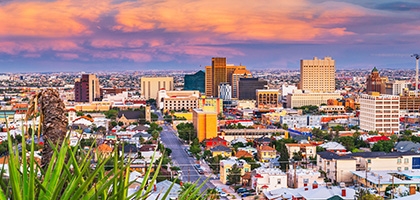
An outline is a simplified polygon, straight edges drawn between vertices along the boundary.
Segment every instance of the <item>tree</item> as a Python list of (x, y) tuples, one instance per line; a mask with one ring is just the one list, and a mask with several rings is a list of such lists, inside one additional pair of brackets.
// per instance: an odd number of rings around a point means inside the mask
[[(48, 88), (43, 90), (35, 95), (34, 95), (29, 104), (28, 113), (27, 111), (26, 119), (30, 118), (37, 114), (37, 109), (40, 108), (42, 121), (40, 122), (42, 125), (42, 131), (45, 143), (42, 153), (41, 166), (46, 167), (49, 163), (53, 154), (53, 150), (50, 144), (58, 145), (62, 143), (62, 142), (66, 136), (67, 130), (67, 124), (68, 120), (65, 114), (66, 112), (65, 106), (63, 102), (60, 97), (59, 92), (55, 89)], [(60, 145), (56, 148), (60, 149)]]
[(287, 130), (288, 130), (288, 125), (285, 123), (282, 124), (282, 129)]
[(389, 140), (390, 141), (379, 140), (381, 141), (379, 141), (373, 145), (372, 150), (373, 151), (383, 151), (388, 153), (392, 151), (391, 150), (394, 148), (394, 144), (393, 142)]
[(154, 122), (158, 120), (158, 115), (152, 112), (151, 113), (151, 118), (152, 122)]
[(355, 148), (354, 142), (354, 138), (351, 136), (344, 136), (346, 137), (342, 137), (338, 139), (339, 142), (344, 146), (345, 146), (348, 151), (350, 151), (354, 148)]
[(118, 114), (118, 110), (112, 109), (109, 110), (104, 112), (105, 117), (109, 119), (116, 119), (116, 118)]
[(280, 157), (278, 160), (280, 164), (280, 168), (284, 171), (287, 171), (287, 169), (289, 161), (289, 154), (286, 146), (284, 141), (282, 140), (278, 140), (280, 141), (276, 141), (275, 146), (275, 147), (278, 153), (279, 151)]
[(234, 185), (239, 183), (241, 179), (241, 168), (239, 168), (237, 164), (235, 164), (231, 167), (233, 168), (228, 169), (227, 178), (228, 182), (229, 182)]
[(293, 156), (292, 159), (296, 161), (301, 161), (303, 158), (302, 152), (300, 151), (298, 152), (293, 152)]
[(84, 113), (81, 111), (77, 111), (76, 114), (78, 116), (84, 116)]
[(196, 135), (194, 127), (192, 123), (181, 123), (176, 126), (178, 131), (179, 138), (183, 139), (185, 141), (191, 141), (195, 139), (196, 137)]

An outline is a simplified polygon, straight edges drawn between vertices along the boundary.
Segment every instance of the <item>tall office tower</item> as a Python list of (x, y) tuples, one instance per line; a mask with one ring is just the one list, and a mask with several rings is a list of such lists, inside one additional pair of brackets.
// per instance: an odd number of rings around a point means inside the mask
[(220, 83), (218, 88), (219, 92), (219, 97), (225, 101), (231, 100), (232, 98), (232, 87), (228, 84), (230, 83)]
[(256, 90), (259, 89), (267, 89), (267, 84), (269, 83), (265, 80), (262, 80), (258, 78), (241, 78), (240, 77), (238, 86), (239, 84), (238, 96), (239, 100), (256, 100)]
[(305, 90), (309, 90), (313, 92), (335, 92), (335, 61), (330, 57), (325, 57), (323, 60), (316, 57), (312, 60), (301, 60), (300, 71), (301, 75), (300, 76), (300, 89)]
[(187, 75), (184, 76), (184, 90), (199, 90), (200, 92), (200, 93), (204, 94), (205, 90), (205, 72), (201, 71), (196, 72), (195, 74)]
[(367, 78), (366, 83), (366, 93), (377, 92), (384, 94), (386, 93), (386, 82), (388, 82), (388, 77), (381, 77), (379, 74), (379, 72), (376, 67), (374, 67), (371, 73)]
[(238, 98), (239, 94), (238, 96), (239, 90), (238, 91), (239, 86), (238, 83), (240, 78), (252, 78), (252, 75), (250, 71), (248, 70), (241, 69), (237, 69), (233, 72), (232, 77), (232, 98)]
[(159, 90), (164, 89), (168, 91), (172, 91), (174, 87), (173, 81), (173, 77), (142, 77), (140, 80), (142, 96), (143, 97), (147, 99), (156, 99), (158, 95)]
[(100, 92), (99, 79), (93, 74), (83, 74), (81, 78), (79, 78), (75, 79), (75, 91), (74, 89), (75, 95), (75, 102), (91, 102), (100, 98)]
[(360, 123), (360, 129), (367, 131), (377, 131), (380, 133), (390, 133), (399, 132), (400, 97), (395, 95), (381, 95), (377, 92), (374, 92), (370, 95), (364, 94), (360, 96), (360, 117), (359, 115)]
[(237, 66), (230, 64), (226, 64), (226, 58), (218, 57), (214, 58), (212, 58), (212, 66), (207, 66), (205, 67), (206, 71), (205, 75), (206, 75), (205, 91), (206, 96), (210, 96), (217, 97), (219, 93), (218, 88), (219, 84), (223, 82), (227, 82), (231, 85), (233, 85), (232, 82), (232, 76), (233, 72), (237, 69), (246, 69), (246, 67), (244, 66)]

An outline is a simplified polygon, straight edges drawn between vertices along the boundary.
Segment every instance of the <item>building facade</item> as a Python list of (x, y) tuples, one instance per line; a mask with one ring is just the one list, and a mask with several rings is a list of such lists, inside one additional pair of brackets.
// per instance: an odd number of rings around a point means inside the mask
[(279, 107), (279, 90), (275, 89), (269, 89), (265, 90), (257, 89), (256, 92), (257, 104), (258, 108), (275, 108)]
[(335, 61), (330, 57), (326, 57), (323, 59), (319, 59), (315, 56), (313, 60), (301, 60), (300, 67), (300, 89), (305, 90), (309, 90), (313, 92), (335, 92)]
[(201, 109), (204, 111), (208, 112), (212, 112), (221, 113), (223, 110), (223, 100), (219, 98), (215, 98), (201, 97), (199, 100), (199, 109)]
[(267, 87), (268, 82), (265, 80), (264, 80), (257, 78), (240, 78), (239, 81), (238, 98), (241, 100), (256, 100), (256, 90), (259, 89), (266, 89)]
[(238, 98), (239, 96), (239, 79), (242, 78), (252, 78), (252, 73), (248, 70), (241, 69), (237, 69), (233, 72), (232, 77), (232, 98)]
[(218, 88), (219, 92), (219, 98), (223, 99), (224, 101), (228, 101), (232, 99), (232, 88), (230, 84), (228, 83), (220, 83)]
[(200, 109), (193, 109), (193, 123), (199, 142), (201, 142), (206, 139), (209, 139), (217, 137), (217, 113), (215, 112), (207, 112)]
[(157, 99), (158, 94), (159, 90), (164, 89), (168, 91), (172, 91), (174, 88), (173, 77), (142, 77), (140, 80), (142, 97), (146, 98), (147, 99)]
[(206, 69), (205, 76), (205, 95), (209, 97), (217, 97), (219, 93), (218, 88), (219, 84), (223, 82), (228, 82), (231, 86), (232, 84), (232, 75), (235, 70), (240, 69), (244, 70), (247, 68), (244, 66), (236, 66), (231, 64), (227, 64), (226, 62), (226, 58), (222, 57), (216, 57), (212, 58), (212, 65), (210, 66), (206, 66), (205, 69)]
[(172, 91), (160, 90), (157, 97), (156, 102), (159, 109), (163, 109), (169, 111), (173, 110), (174, 111), (190, 111), (193, 109), (198, 108), (200, 93), (198, 90), (192, 91)]
[(400, 101), (400, 97), (392, 95), (381, 95), (377, 92), (370, 95), (365, 94), (360, 96), (360, 129), (368, 131), (377, 131), (381, 133), (399, 133), (399, 123)]
[(229, 174), (230, 169), (235, 165), (241, 169), (241, 180), (243, 175), (248, 172), (251, 172), (251, 166), (246, 161), (241, 159), (237, 159), (236, 157), (231, 157), (223, 161), (222, 159), (220, 162), (220, 181), (224, 184), (228, 183), (227, 182), (227, 177)]
[(185, 75), (184, 78), (184, 90), (197, 90), (204, 94), (205, 92), (205, 72), (200, 70), (194, 74), (190, 75)]
[(382, 94), (386, 94), (386, 83), (388, 80), (388, 78), (386, 77), (381, 77), (379, 74), (379, 72), (375, 66), (367, 78), (366, 83), (366, 93), (377, 92), (381, 93)]
[(75, 81), (74, 91), (75, 95), (75, 102), (91, 102), (97, 100), (101, 97), (100, 91), (99, 80), (94, 74), (83, 74), (81, 78), (77, 78)]
[(327, 104), (328, 99), (333, 99), (342, 98), (341, 94), (337, 93), (312, 93), (304, 92), (300, 90), (298, 90), (294, 92), (296, 93), (288, 94), (287, 97), (286, 107), (289, 108), (300, 107), (310, 105), (320, 106), (322, 104)]

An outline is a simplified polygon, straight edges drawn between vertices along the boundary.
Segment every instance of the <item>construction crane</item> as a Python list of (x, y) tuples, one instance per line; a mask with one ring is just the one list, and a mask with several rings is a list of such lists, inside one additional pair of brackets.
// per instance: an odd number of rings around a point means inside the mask
[(415, 96), (417, 99), (418, 95), (418, 84), (419, 68), (419, 61), (420, 55), (418, 54), (412, 54), (411, 57), (415, 57), (416, 59), (416, 70), (415, 85)]

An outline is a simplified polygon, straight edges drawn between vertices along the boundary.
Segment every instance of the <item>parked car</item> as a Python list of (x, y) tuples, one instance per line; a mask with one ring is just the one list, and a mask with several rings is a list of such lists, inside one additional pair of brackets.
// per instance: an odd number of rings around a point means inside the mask
[(199, 164), (194, 164), (194, 168), (198, 170), (199, 169), (201, 168)]
[(225, 197), (223, 198), (227, 197), (227, 193), (223, 192), (220, 192), (219, 196), (220, 194), (220, 197)]
[(244, 188), (238, 188), (236, 192), (239, 194), (243, 193), (248, 192), (248, 189)]
[(204, 174), (204, 171), (200, 168), (197, 169), (197, 170), (199, 174)]
[(256, 195), (253, 193), (246, 192), (242, 194), (241, 193), (241, 197), (244, 197)]

